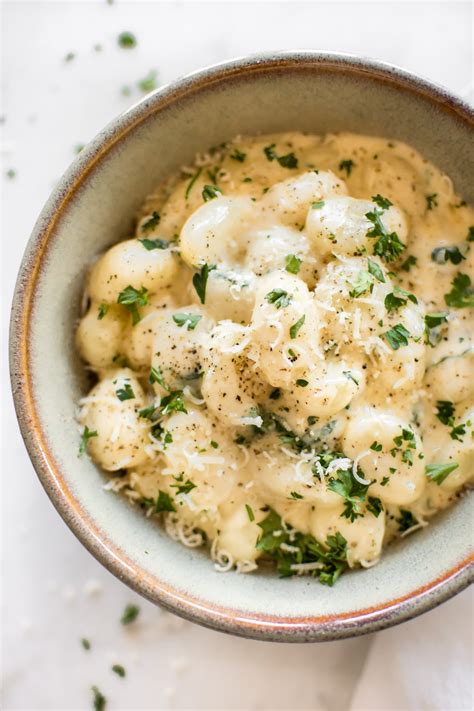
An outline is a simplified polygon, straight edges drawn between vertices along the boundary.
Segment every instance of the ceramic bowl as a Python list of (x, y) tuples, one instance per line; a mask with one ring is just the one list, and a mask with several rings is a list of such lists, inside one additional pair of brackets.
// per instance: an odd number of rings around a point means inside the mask
[(152, 93), (110, 123), (82, 152), (58, 184), (38, 219), (21, 265), (14, 301), (11, 325), (11, 372), (14, 397), (21, 430), (34, 466), (45, 489), (63, 519), (91, 553), (115, 575), (145, 597), (186, 618), (218, 630), (259, 639), (286, 641), (315, 641), (348, 637), (390, 626), (420, 614), (454, 595), (468, 584), (472, 533), (472, 515), (468, 496), (436, 518), (428, 528), (389, 548), (380, 564), (366, 571), (350, 571), (331, 589), (310, 578), (281, 579), (269, 572), (246, 575), (216, 573), (205, 551), (187, 549), (167, 537), (160, 527), (118, 496), (104, 490), (105, 477), (87, 457), (77, 459), (78, 431), (75, 419), (76, 404), (86, 387), (83, 369), (75, 351), (73, 335), (87, 266), (92, 257), (131, 232), (135, 212), (146, 195), (164, 178), (192, 160), (195, 154), (236, 135), (298, 130), (319, 134), (345, 130), (406, 140), (447, 173), (464, 199), (474, 201), (472, 167), (474, 163), (473, 112), (460, 100), (428, 82), (389, 65), (345, 55), (307, 51), (275, 53), (236, 60), (194, 73)]

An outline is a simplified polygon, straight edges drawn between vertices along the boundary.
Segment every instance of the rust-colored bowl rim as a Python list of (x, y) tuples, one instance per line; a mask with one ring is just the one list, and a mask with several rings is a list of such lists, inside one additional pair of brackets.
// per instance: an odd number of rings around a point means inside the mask
[(392, 65), (348, 54), (314, 51), (283, 51), (250, 56), (215, 65), (188, 75), (150, 94), (115, 119), (87, 146), (61, 179), (45, 206), (34, 228), (21, 265), (13, 300), (10, 333), (10, 367), (13, 396), (20, 429), (33, 465), (45, 490), (64, 521), (82, 543), (109, 571), (144, 597), (189, 620), (217, 630), (257, 639), (281, 641), (322, 641), (356, 636), (388, 627), (412, 618), (435, 607), (464, 589), (472, 580), (474, 556), (469, 556), (428, 584), (383, 605), (344, 614), (306, 617), (278, 617), (274, 615), (242, 614), (233, 609), (206, 603), (190, 594), (181, 592), (145, 571), (102, 533), (66, 483), (59, 464), (48, 443), (35, 400), (34, 384), (31, 377), (30, 331), (35, 288), (48, 250), (52, 245), (55, 227), (62, 214), (90, 173), (124, 137), (153, 115), (185, 97), (224, 83), (232, 78), (293, 70), (343, 73), (349, 76), (367, 76), (429, 100), (439, 109), (448, 112), (474, 129), (474, 112), (466, 103), (443, 88)]

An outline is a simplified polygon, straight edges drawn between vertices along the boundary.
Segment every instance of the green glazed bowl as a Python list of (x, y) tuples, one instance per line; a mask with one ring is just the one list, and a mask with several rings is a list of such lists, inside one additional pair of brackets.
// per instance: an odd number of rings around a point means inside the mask
[(472, 513), (470, 497), (466, 496), (411, 538), (390, 546), (380, 564), (368, 570), (349, 572), (331, 589), (310, 578), (281, 579), (269, 572), (246, 575), (216, 573), (205, 551), (186, 549), (167, 537), (163, 530), (120, 497), (102, 489), (106, 478), (87, 457), (77, 458), (78, 434), (74, 409), (86, 386), (83, 369), (75, 350), (73, 337), (86, 269), (92, 257), (131, 232), (134, 215), (143, 200), (161, 180), (191, 160), (197, 152), (236, 136), (295, 130), (319, 134), (344, 130), (393, 138), (410, 143), (453, 178), (457, 192), (474, 203), (472, 168), (474, 161), (474, 114), (467, 105), (441, 88), (394, 67), (353, 56), (312, 51), (271, 53), (240, 59), (194, 73), (154, 92), (114, 120), (87, 146), (59, 182), (36, 223), (22, 263), (15, 292), (11, 325), (11, 378), (18, 419), (31, 460), (46, 491), (61, 516), (90, 552), (120, 579), (147, 598), (184, 617), (214, 629), (258, 639), (281, 641), (319, 641), (355, 636), (400, 623), (430, 609), (465, 588), (472, 577)]

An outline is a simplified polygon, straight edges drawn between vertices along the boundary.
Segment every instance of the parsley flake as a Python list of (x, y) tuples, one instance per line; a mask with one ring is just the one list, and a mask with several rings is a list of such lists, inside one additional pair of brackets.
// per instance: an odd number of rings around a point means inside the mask
[(129, 382), (126, 382), (122, 388), (118, 388), (115, 392), (117, 396), (120, 401), (124, 401), (132, 399), (135, 399), (135, 395), (133, 390)]
[(325, 203), (325, 201), (324, 200), (320, 200), (311, 203), (311, 208), (314, 209), (321, 209), (324, 207)]
[(406, 245), (402, 242), (396, 232), (389, 233), (380, 218), (382, 214), (381, 210), (376, 209), (365, 214), (368, 220), (372, 223), (373, 227), (367, 232), (367, 237), (376, 239), (374, 246), (373, 253), (381, 258), (388, 263), (397, 259), (405, 249)]
[(282, 156), (278, 156), (275, 151), (276, 144), (271, 144), (271, 145), (264, 147), (263, 151), (269, 161), (277, 160), (281, 167), (284, 167), (289, 169), (298, 168), (298, 160), (293, 152), (287, 154)]
[(142, 286), (140, 290), (138, 290), (130, 285), (121, 291), (116, 302), (126, 308), (132, 314), (132, 325), (136, 325), (141, 319), (139, 314), (138, 307), (142, 307), (148, 305), (148, 290)]
[(156, 503), (155, 508), (155, 513), (168, 512), (175, 512), (176, 510), (175, 506), (174, 506), (172, 498), (166, 493), (159, 489), (159, 492)]
[(241, 151), (237, 148), (235, 148), (234, 151), (229, 157), (234, 160), (242, 163), (244, 162), (247, 154)]
[(427, 476), (430, 480), (435, 482), (440, 486), (451, 472), (458, 468), (458, 463), (451, 463), (449, 464), (430, 464), (425, 467), (425, 472)]
[(369, 258), (368, 259), (368, 272), (378, 280), (379, 282), (384, 283), (386, 281), (382, 270), (378, 264)]
[(391, 329), (390, 329), (383, 334), (388, 342), (390, 346), (393, 350), (398, 350), (402, 346), (408, 346), (408, 338), (411, 337), (409, 331), (401, 324), (397, 324)]
[(206, 202), (216, 198), (222, 194), (222, 190), (218, 187), (214, 185), (206, 185), (203, 187), (202, 194), (203, 200)]
[(202, 171), (202, 167), (199, 167), (196, 172), (191, 178), (186, 188), (185, 195), (185, 199), (187, 200), (188, 199), (190, 194), (193, 187), (200, 175)]
[(123, 625), (127, 625), (132, 623), (136, 620), (138, 616), (140, 611), (139, 607), (133, 604), (128, 604), (125, 608), (120, 621)]
[(255, 521), (255, 516), (253, 510), (250, 505), (246, 504), (245, 505), (245, 506), (250, 523)]
[(408, 299), (409, 300), (416, 305), (418, 302), (417, 297), (414, 295), (406, 291), (395, 284), (393, 292), (386, 295), (384, 302), (385, 307), (390, 314), (393, 311), (397, 310), (401, 307), (406, 305)]
[(390, 208), (393, 204), (389, 199), (384, 197), (379, 194), (372, 196), (371, 200), (379, 207), (384, 210), (386, 210)]
[(157, 383), (163, 388), (169, 392), (169, 389), (166, 385), (162, 374), (159, 366), (152, 366), (150, 370), (149, 381), (150, 385)]
[(431, 255), (431, 259), (438, 264), (442, 265), (447, 263), (448, 261), (457, 266), (462, 261), (466, 259), (464, 254), (458, 246), (443, 246), (433, 249)]
[(474, 307), (474, 290), (472, 289), (470, 277), (466, 274), (458, 273), (453, 280), (451, 285), (452, 287), (450, 292), (444, 295), (445, 302), (449, 306), (455, 308)]
[(182, 313), (177, 313), (172, 316), (174, 322), (180, 327), (186, 326), (186, 330), (189, 331), (194, 330), (199, 322), (202, 318), (202, 315), (184, 312)]
[(199, 297), (202, 304), (204, 304), (205, 300), (206, 290), (209, 272), (215, 269), (215, 265), (208, 265), (206, 262), (201, 268), (199, 273), (194, 274), (192, 282), (195, 289)]
[(83, 430), (81, 437), (78, 453), (78, 457), (81, 457), (85, 453), (87, 449), (88, 441), (92, 438), (98, 436), (98, 432), (90, 430), (86, 425)]
[(151, 251), (157, 249), (163, 250), (168, 248), (170, 243), (168, 241), (161, 239), (153, 239), (153, 240), (145, 238), (146, 239), (140, 239), (138, 240), (143, 246), (146, 250)]
[(94, 709), (96, 711), (104, 711), (106, 706), (106, 698), (100, 691), (97, 686), (92, 686), (91, 689), (94, 695), (93, 699)]
[(293, 254), (290, 254), (285, 257), (285, 267), (286, 271), (292, 274), (298, 274), (302, 261), (300, 258)]
[(291, 339), (295, 339), (297, 336), (299, 332), (305, 321), (305, 315), (303, 314), (300, 319), (299, 319), (291, 326), (289, 330)]
[(291, 300), (292, 296), (286, 291), (278, 288), (271, 291), (265, 295), (265, 300), (269, 303), (274, 305), (278, 309), (288, 306)]
[(118, 44), (121, 48), (128, 49), (136, 47), (137, 43), (136, 37), (133, 33), (128, 31), (123, 31), (125, 32), (120, 33), (117, 39)]
[(348, 177), (350, 176), (353, 169), (356, 165), (353, 160), (349, 159), (345, 159), (340, 161), (339, 166), (339, 170), (342, 171), (340, 172), (345, 171)]
[(101, 303), (98, 308), (98, 314), (97, 318), (98, 320), (102, 320), (104, 318), (107, 313), (109, 309), (109, 305), (104, 303)]
[(118, 664), (114, 664), (112, 667), (112, 671), (120, 677), (123, 678), (126, 676), (126, 671), (124, 667), (122, 665)]

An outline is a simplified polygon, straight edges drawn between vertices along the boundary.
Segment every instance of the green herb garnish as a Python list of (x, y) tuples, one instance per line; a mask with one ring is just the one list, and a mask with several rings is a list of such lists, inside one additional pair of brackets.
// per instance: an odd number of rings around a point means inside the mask
[(206, 202), (216, 198), (222, 194), (222, 190), (218, 187), (214, 185), (206, 185), (203, 187), (202, 194), (203, 200)]
[(104, 711), (106, 706), (106, 698), (100, 691), (97, 686), (92, 686), (91, 689), (94, 695), (93, 702), (95, 711)]
[(102, 320), (105, 316), (107, 313), (109, 309), (109, 305), (104, 303), (101, 303), (98, 308), (98, 317), (97, 315), (98, 320)]
[(471, 286), (471, 278), (466, 274), (458, 273), (452, 282), (452, 287), (450, 292), (444, 295), (445, 302), (449, 306), (455, 308), (474, 307), (474, 291)]
[(206, 303), (205, 302), (205, 297), (208, 278), (209, 272), (215, 269), (215, 265), (208, 265), (206, 262), (201, 268), (199, 273), (194, 274), (193, 279), (193, 284), (202, 304)]
[(393, 292), (386, 295), (384, 302), (385, 307), (390, 314), (393, 311), (397, 310), (401, 307), (406, 305), (408, 299), (409, 300), (416, 305), (418, 302), (417, 297), (414, 295), (406, 291), (395, 284)]
[(298, 333), (303, 325), (305, 321), (305, 315), (304, 315), (299, 319), (291, 326), (289, 330), (291, 339), (295, 339), (297, 337)]
[(127, 625), (132, 623), (136, 620), (138, 616), (140, 611), (139, 607), (133, 604), (128, 604), (125, 608), (120, 621), (123, 625)]
[(393, 350), (398, 350), (402, 346), (408, 346), (408, 338), (411, 337), (407, 329), (401, 324), (394, 325), (394, 327), (383, 334)]
[(278, 309), (288, 306), (292, 298), (287, 291), (278, 288), (271, 291), (265, 295), (265, 300), (269, 303), (274, 305)]
[(427, 476), (430, 480), (435, 482), (440, 486), (451, 472), (458, 468), (458, 463), (451, 463), (449, 464), (430, 464), (425, 467), (425, 472)]
[(285, 256), (285, 268), (287, 272), (294, 274), (298, 274), (302, 261), (300, 258), (293, 254)]
[(148, 303), (148, 290), (142, 286), (140, 290), (138, 290), (130, 285), (120, 292), (117, 301), (117, 303), (125, 307), (132, 315), (132, 324), (135, 325), (142, 319), (139, 314), (138, 307), (145, 307)]
[(119, 34), (117, 39), (118, 45), (122, 48), (128, 49), (133, 48), (137, 45), (137, 41), (135, 35), (131, 32), (125, 31)]
[(185, 326), (188, 331), (194, 330), (199, 322), (202, 318), (202, 315), (184, 312), (182, 313), (177, 313), (172, 316), (173, 320), (179, 328)]
[(85, 453), (87, 449), (88, 442), (91, 438), (99, 436), (97, 431), (92, 431), (85, 425), (81, 437), (78, 453), (78, 457), (81, 457)]
[(159, 489), (159, 492), (155, 507), (155, 513), (168, 512), (175, 512), (176, 510), (175, 506), (174, 506), (172, 498), (166, 493)]
[(350, 176), (353, 169), (356, 165), (352, 159), (345, 159), (340, 161), (339, 166), (339, 170), (342, 171), (340, 172), (345, 171), (348, 177)]
[(114, 664), (112, 667), (112, 671), (120, 677), (123, 678), (126, 676), (126, 671), (124, 667), (122, 665), (118, 664)]

